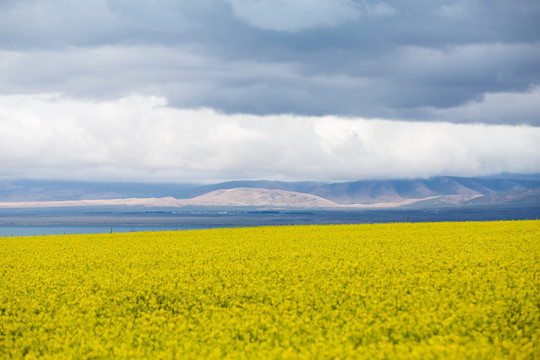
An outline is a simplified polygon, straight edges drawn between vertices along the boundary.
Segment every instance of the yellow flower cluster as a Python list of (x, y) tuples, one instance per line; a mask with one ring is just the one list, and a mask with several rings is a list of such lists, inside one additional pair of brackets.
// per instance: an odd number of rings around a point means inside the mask
[(540, 221), (490, 222), (271, 227), (118, 234), (45, 236), (0, 239), (0, 359), (172, 359), (209, 358), (252, 359), (258, 358), (355, 359), (491, 359), (498, 358), (527, 359), (540, 358)]

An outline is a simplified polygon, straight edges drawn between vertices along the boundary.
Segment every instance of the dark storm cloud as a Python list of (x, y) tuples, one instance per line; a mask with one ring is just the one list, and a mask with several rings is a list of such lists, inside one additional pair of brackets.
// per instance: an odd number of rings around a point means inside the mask
[[(0, 3), (0, 93), (61, 92), (71, 96), (90, 98), (117, 98), (133, 94), (156, 95), (167, 98), (170, 105), (181, 108), (208, 107), (228, 113), (327, 115), (374, 117), (431, 121), (540, 124), (538, 113), (540, 74), (540, 27), (536, 25), (540, 12), (540, 2), (531, 0), (459, 1), (430, 1), (276, 0), (130, 1), (8, 0)], [(500, 101), (517, 101), (524, 106), (498, 116), (487, 116), (480, 110), (466, 111), (462, 109), (483, 109), (494, 96)]]

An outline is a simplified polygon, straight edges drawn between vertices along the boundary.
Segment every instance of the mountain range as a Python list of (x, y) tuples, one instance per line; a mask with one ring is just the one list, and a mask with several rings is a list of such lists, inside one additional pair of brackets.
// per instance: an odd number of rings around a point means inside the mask
[(26, 180), (0, 180), (0, 207), (38, 207), (112, 205), (175, 206), (199, 205), (204, 206), (311, 207), (329, 207), (379, 208), (400, 207), (429, 208), (451, 206), (484, 206), (505, 204), (519, 206), (533, 206), (540, 205), (540, 175), (505, 175), (500, 177), (474, 178), (442, 176), (425, 179), (373, 180), (332, 183), (314, 182), (250, 181), (233, 181), (214, 184), (174, 184), (122, 183)]

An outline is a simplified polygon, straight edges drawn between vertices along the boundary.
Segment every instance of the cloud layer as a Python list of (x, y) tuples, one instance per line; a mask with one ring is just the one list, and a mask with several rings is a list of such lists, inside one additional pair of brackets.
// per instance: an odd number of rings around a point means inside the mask
[[(534, 89), (540, 85), (540, 27), (536, 26), (540, 13), (540, 2), (532, 0), (455, 1), (450, 4), (425, 0), (406, 1), (350, 0), (252, 0), (158, 1), (134, 0), (54, 0), (8, 0), (0, 3), (0, 94), (60, 92), (73, 97), (111, 99), (134, 95), (165, 97), (171, 106), (179, 108), (210, 108), (227, 113), (326, 115), (369, 117), (417, 121), (443, 120), (460, 123), (495, 123), (540, 125), (535, 97), (529, 102)], [(510, 105), (503, 116), (485, 115), (482, 111), (466, 117), (460, 109), (493, 97)], [(512, 101), (517, 98), (525, 107), (512, 106)], [(440, 112), (457, 108), (450, 117)]]
[(448, 174), (470, 176), (485, 175), (505, 171), (528, 173), (540, 171), (540, 127), (521, 126), (408, 122), (358, 118), (314, 117), (284, 115), (266, 116), (221, 114), (209, 109), (185, 110), (167, 106), (165, 99), (156, 97), (131, 97), (110, 101), (82, 101), (55, 94), (25, 96), (0, 96), (0, 168), (2, 177), (59, 178), (134, 181), (215, 181), (240, 178), (344, 180), (393, 177), (425, 177)]
[(393, 177), (422, 177), (434, 175), (480, 175), (501, 172), (540, 172), (539, 158), (540, 100), (540, 3), (536, 0), (458, 0), (450, 2), (427, 0), (80, 0), (0, 0), (0, 177), (23, 177), (168, 181), (208, 181), (245, 178), (332, 180)]

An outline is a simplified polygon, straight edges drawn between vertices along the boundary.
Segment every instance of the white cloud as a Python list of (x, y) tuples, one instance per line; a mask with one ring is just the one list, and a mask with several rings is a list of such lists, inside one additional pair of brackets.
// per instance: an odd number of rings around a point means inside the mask
[(540, 86), (535, 85), (525, 92), (511, 92), (485, 93), (481, 99), (468, 102), (462, 105), (446, 109), (439, 109), (431, 108), (425, 109), (429, 119), (436, 119), (441, 121), (470, 123), (479, 122), (498, 124), (504, 124), (517, 123), (524, 124), (539, 125), (540, 103)]
[(227, 0), (231, 5), (235, 14), (238, 18), (252, 26), (268, 30), (287, 31), (298, 31), (323, 26), (335, 26), (341, 23), (358, 19), (361, 14), (361, 8), (351, 0)]
[(442, 6), (438, 12), (439, 15), (450, 20), (461, 20), (466, 18), (470, 15), (470, 11), (467, 7), (468, 4), (464, 3), (454, 2), (454, 3), (447, 5)]
[(363, 4), (364, 10), (367, 15), (371, 17), (379, 17), (394, 16), (398, 14), (397, 10), (385, 3), (370, 3), (364, 2)]
[(0, 95), (0, 176), (84, 179), (158, 181), (215, 181), (239, 178), (338, 180), (395, 177), (425, 177), (435, 175), (482, 175), (506, 171), (522, 173), (540, 172), (540, 127), (404, 122), (373, 119), (326, 117), (231, 115), (220, 114), (208, 109), (177, 109), (169, 107), (163, 98), (135, 96), (112, 101), (85, 101), (53, 94), (38, 95)]
[(350, 0), (225, 0), (231, 4), (235, 16), (251, 26), (267, 30), (294, 32), (319, 27), (333, 27), (351, 21), (357, 21), (363, 14), (372, 17), (380, 17), (393, 16), (398, 13), (394, 8), (383, 2), (357, 2)]

